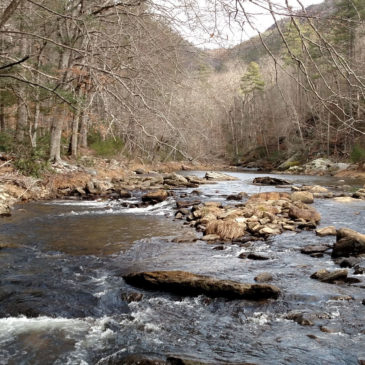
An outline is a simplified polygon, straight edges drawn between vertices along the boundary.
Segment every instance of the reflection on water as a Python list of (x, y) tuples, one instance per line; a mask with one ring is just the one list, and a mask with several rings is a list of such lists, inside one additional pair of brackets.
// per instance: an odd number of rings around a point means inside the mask
[(90, 202), (64, 202), (55, 202), (54, 204), (34, 203), (19, 207), (19, 212), (15, 212), (15, 218), (7, 218), (7, 222), (3, 224), (0, 230), (0, 239), (4, 242), (10, 242), (16, 240), (18, 244), (33, 245), (48, 250), (61, 252), (74, 255), (108, 255), (130, 248), (134, 241), (150, 237), (171, 235), (178, 229), (176, 224), (163, 216), (147, 215), (140, 214), (132, 215), (129, 209), (122, 209), (120, 203)]

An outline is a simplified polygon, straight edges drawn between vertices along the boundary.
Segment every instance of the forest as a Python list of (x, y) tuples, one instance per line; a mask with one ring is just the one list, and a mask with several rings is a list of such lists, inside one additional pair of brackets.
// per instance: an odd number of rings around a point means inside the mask
[[(241, 164), (263, 160), (274, 167), (290, 156), (294, 165), (315, 156), (327, 156), (340, 161), (365, 162), (365, 3), (361, 0), (327, 0), (321, 4), (308, 7), (294, 10), (288, 5), (279, 5), (269, 0), (253, 3), (271, 16), (273, 25), (264, 32), (257, 28), (254, 15), (249, 12), (244, 1), (206, 1), (210, 16), (222, 19), (224, 24), (204, 25), (201, 2), (145, 1), (139, 0), (106, 1), (62, 0), (6, 0), (0, 6), (0, 151), (13, 155), (16, 167), (28, 174), (38, 175), (52, 163), (62, 164), (66, 160), (79, 160), (90, 153), (102, 157), (118, 156), (125, 159), (139, 159), (145, 161), (224, 161)], [(219, 47), (219, 28), (233, 24), (238, 27), (249, 26), (257, 35), (233, 47)], [(218, 41), (213, 50), (197, 46), (182, 36), (181, 29), (188, 27), (211, 33), (210, 37)], [(171, 9), (176, 8), (186, 15), (177, 17)]]

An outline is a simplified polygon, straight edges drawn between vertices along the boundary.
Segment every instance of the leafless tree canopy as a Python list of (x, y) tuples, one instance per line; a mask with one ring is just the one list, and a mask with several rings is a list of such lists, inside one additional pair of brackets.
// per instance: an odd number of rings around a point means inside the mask
[[(310, 154), (321, 153), (343, 157), (349, 156), (354, 147), (364, 145), (365, 70), (364, 31), (365, 6), (361, 0), (327, 0), (322, 5), (305, 8), (301, 1), (275, 0), (230, 1), (226, 0), (157, 0), (89, 1), (9, 0), (0, 4), (0, 125), (2, 134), (14, 136), (17, 141), (37, 152), (44, 140), (49, 141), (49, 159), (58, 162), (66, 153), (76, 157), (83, 153), (90, 143), (113, 143), (124, 156), (151, 160), (224, 158), (240, 160), (253, 149), (264, 157), (300, 151)], [(231, 48), (222, 48), (231, 37), (246, 39), (248, 35), (253, 37)], [(263, 13), (275, 25), (264, 31), (260, 21)], [(199, 44), (216, 43), (214, 49), (197, 48), (190, 41)]]

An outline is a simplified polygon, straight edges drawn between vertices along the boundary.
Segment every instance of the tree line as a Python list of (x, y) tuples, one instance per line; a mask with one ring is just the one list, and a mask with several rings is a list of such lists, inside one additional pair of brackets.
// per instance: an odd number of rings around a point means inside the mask
[[(258, 30), (244, 2), (220, 0), (206, 3), (213, 19), (250, 27), (257, 31), (257, 37), (247, 42), (256, 42), (264, 50), (254, 62), (247, 62), (236, 46), (233, 50), (203, 51), (184, 40), (178, 32), (191, 21), (212, 37), (218, 37), (218, 24), (213, 24), (213, 33), (204, 24), (201, 2), (148, 1), (140, 0), (106, 1), (62, 0), (6, 0), (0, 7), (0, 148), (38, 161), (42, 159), (60, 163), (64, 155), (79, 159), (93, 143), (103, 152), (118, 152), (127, 157), (139, 157), (149, 160), (229, 158), (238, 161), (251, 149), (258, 148), (265, 157), (299, 150), (347, 157), (358, 146), (363, 146), (365, 129), (364, 30), (365, 4), (360, 0), (337, 0), (326, 14), (313, 14), (303, 6), (298, 12), (269, 0), (253, 2), (272, 16), (274, 27), (263, 33)], [(194, 13), (194, 17), (173, 16), (172, 10), (177, 8), (189, 14)]]

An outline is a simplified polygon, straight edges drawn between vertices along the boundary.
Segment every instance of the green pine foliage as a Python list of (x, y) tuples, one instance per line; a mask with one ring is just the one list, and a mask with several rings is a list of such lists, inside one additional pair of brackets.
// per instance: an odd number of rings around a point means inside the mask
[(247, 71), (246, 72), (241, 79), (240, 85), (240, 89), (241, 93), (245, 95), (256, 91), (263, 91), (265, 86), (265, 83), (260, 72), (260, 68), (258, 64), (254, 62), (251, 62), (248, 67)]
[(344, 54), (351, 56), (351, 49), (353, 45), (356, 30), (359, 24), (365, 20), (365, 0), (339, 0), (335, 2), (336, 8), (335, 14), (334, 14), (339, 21), (334, 25), (333, 30), (332, 38), (335, 44), (342, 50)]

